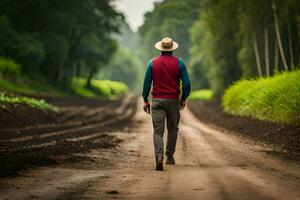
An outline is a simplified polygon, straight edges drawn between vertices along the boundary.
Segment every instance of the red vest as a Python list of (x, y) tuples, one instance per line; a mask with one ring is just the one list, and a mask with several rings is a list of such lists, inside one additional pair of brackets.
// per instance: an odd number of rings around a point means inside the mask
[(180, 71), (179, 62), (178, 58), (175, 57), (170, 55), (162, 55), (153, 59), (152, 73), (153, 87), (152, 92), (153, 98), (175, 99), (179, 98), (180, 91), (179, 86), (180, 88)]

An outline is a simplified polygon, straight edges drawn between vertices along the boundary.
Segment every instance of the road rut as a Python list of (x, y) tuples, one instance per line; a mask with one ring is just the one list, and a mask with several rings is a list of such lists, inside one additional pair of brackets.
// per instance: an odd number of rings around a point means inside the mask
[(92, 163), (87, 161), (83, 164), (75, 163), (62, 166), (46, 167), (25, 172), (25, 176), (2, 179), (0, 183), (0, 193), (3, 199), (140, 199), (191, 199), (216, 200), (221, 199), (252, 200), (266, 200), (270, 199), (287, 200), (300, 200), (300, 169), (298, 163), (286, 162), (270, 155), (265, 152), (266, 146), (261, 146), (240, 137), (214, 129), (196, 119), (189, 108), (181, 112), (181, 121), (176, 153), (175, 152), (176, 165), (165, 165), (165, 171), (161, 172), (155, 171), (152, 138), (152, 126), (150, 116), (142, 112), (141, 102), (137, 102), (138, 110), (133, 119), (136, 125), (127, 132), (119, 132), (113, 133), (118, 137), (123, 138), (124, 142), (116, 149), (109, 149), (103, 150), (96, 149), (80, 156), (91, 157), (96, 161)]

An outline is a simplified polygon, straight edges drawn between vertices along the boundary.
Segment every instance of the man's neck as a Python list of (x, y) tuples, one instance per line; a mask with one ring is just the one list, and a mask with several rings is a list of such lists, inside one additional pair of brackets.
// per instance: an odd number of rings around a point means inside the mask
[(161, 55), (165, 56), (164, 55), (172, 56), (172, 51), (163, 51), (162, 50)]

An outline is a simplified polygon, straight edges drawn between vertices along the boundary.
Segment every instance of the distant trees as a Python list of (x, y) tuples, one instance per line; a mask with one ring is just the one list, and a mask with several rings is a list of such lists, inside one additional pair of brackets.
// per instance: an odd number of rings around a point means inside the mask
[[(207, 76), (211, 88), (213, 89), (217, 96), (232, 82), (240, 77), (240, 69), (238, 66), (237, 53), (238, 45), (235, 35), (238, 31), (238, 22), (237, 15), (238, 9), (235, 8), (235, 0), (228, 0), (224, 1), (218, 0), (220, 1), (205, 1), (203, 4), (200, 21), (196, 23), (192, 30), (192, 35), (198, 32), (202, 33), (197, 37), (193, 36), (192, 48), (196, 49), (198, 50), (201, 57), (198, 63), (202, 64), (192, 68), (205, 67), (203, 71)], [(192, 57), (198, 52), (193, 51)], [(197, 45), (201, 45), (198, 48)]]
[(139, 32), (141, 38), (142, 50), (146, 59), (146, 60), (156, 55), (153, 50), (154, 44), (156, 42), (167, 36), (171, 37), (179, 43), (180, 47), (176, 52), (177, 55), (188, 61), (189, 57), (189, 51), (191, 43), (190, 40), (189, 30), (193, 23), (198, 17), (200, 10), (201, 1), (197, 0), (166, 0), (160, 3), (156, 3), (153, 12), (149, 12), (145, 14), (145, 20), (144, 24), (140, 27)]
[(116, 43), (111, 37), (111, 33), (118, 32), (118, 26), (123, 20), (122, 14), (118, 13), (111, 4), (111, 0), (87, 0), (83, 1), (77, 0), (66, 0), (62, 1), (56, 0), (28, 0), (24, 1), (20, 0), (4, 0), (0, 2), (0, 55), (6, 57), (13, 58), (23, 66), (23, 73), (34, 76), (40, 74), (53, 83), (63, 85), (67, 85), (72, 77), (77, 76), (85, 77), (90, 80), (103, 65), (107, 64), (116, 48)]
[(146, 63), (148, 59), (149, 59), (157, 55), (158, 51), (154, 51), (154, 43), (158, 41), (167, 36), (172, 38), (179, 43), (180, 47), (175, 52), (176, 55), (184, 60), (188, 66), (191, 75), (191, 79), (194, 81), (193, 88), (200, 87), (200, 85), (208, 88), (208, 83), (205, 77), (202, 72), (195, 68), (191, 69), (189, 62), (191, 58), (194, 62), (195, 57), (190, 57), (190, 49), (191, 45), (190, 29), (195, 21), (197, 20), (200, 12), (201, 6), (201, 0), (166, 0), (160, 3), (156, 3), (153, 11), (146, 13), (145, 18), (144, 24), (140, 27), (139, 32), (142, 49), (141, 47), (142, 57)]
[(277, 71), (286, 70), (293, 70), (300, 62), (299, 24), (300, 5), (297, 0), (280, 1), (278, 0), (261, 0), (263, 1), (247, 0), (240, 1), (232, 0), (215, 0), (213, 1), (203, 0), (202, 10), (198, 20), (194, 25), (191, 32), (192, 44), (191, 58), (197, 61), (192, 62), (195, 68), (202, 68), (202, 72), (207, 71), (207, 75), (210, 87), (212, 87), (217, 94), (221, 94), (225, 87), (226, 87), (234, 81), (241, 78), (246, 78), (258, 76), (269, 76)]
[(135, 90), (140, 90), (142, 85), (142, 80), (143, 82), (141, 75), (143, 75), (144, 71), (143, 70), (142, 65), (138, 57), (134, 53), (129, 50), (128, 49), (119, 47), (117, 51), (113, 56), (111, 60), (108, 64), (107, 67), (103, 68), (99, 73), (97, 77), (100, 79), (107, 79), (115, 81), (120, 81), (125, 83), (130, 89)]
[(145, 15), (145, 22), (139, 31), (144, 51), (147, 59), (153, 56), (152, 48), (154, 43), (162, 37), (168, 35), (172, 37), (179, 42), (180, 46), (179, 50), (174, 53), (179, 56), (185, 59), (191, 73), (194, 89), (199, 88), (205, 88), (209, 87), (213, 89), (217, 97), (221, 95), (225, 88), (235, 81), (241, 78), (250, 78), (258, 76), (270, 76), (278, 71), (295, 69), (300, 63), (300, 4), (298, 0), (288, 0), (284, 1), (276, 0), (245, 0), (241, 1), (233, 0), (166, 0), (156, 4), (154, 10)]
[(142, 81), (144, 74), (144, 66), (141, 62), (140, 58), (144, 53), (139, 51), (139, 39), (138, 34), (132, 31), (127, 23), (123, 23), (120, 30), (119, 34), (114, 35), (118, 43), (118, 47), (112, 58), (105, 68), (99, 71), (99, 72), (95, 77), (99, 79), (107, 79), (115, 81), (121, 81), (125, 83), (131, 90), (140, 91), (142, 87)]
[[(193, 83), (193, 89), (211, 87), (219, 97), (227, 86), (238, 79), (272, 75), (277, 72), (285, 70), (293, 70), (300, 65), (300, 5), (299, 0), (242, 0), (165, 0), (155, 4), (154, 10), (145, 14), (145, 23), (139, 28), (140, 45), (135, 42), (139, 39), (124, 22), (123, 15), (117, 12), (111, 4), (112, 0), (62, 0), (0, 0), (0, 57), (11, 59), (22, 65), (22, 73), (40, 78), (45, 78), (52, 83), (66, 86), (74, 76), (87, 78), (87, 87), (91, 87), (91, 80), (104, 65), (114, 66), (113, 70), (106, 70), (105, 74), (113, 74), (118, 78), (124, 78), (131, 88), (136, 88), (130, 78), (132, 74), (135, 80), (139, 80), (139, 73), (138, 62), (134, 57), (140, 57), (145, 61), (157, 54), (153, 49), (154, 43), (165, 36), (170, 36), (179, 43), (180, 47), (174, 54), (184, 59), (188, 66)], [(120, 27), (126, 29), (122, 38), (114, 34), (119, 32)], [(135, 53), (124, 50), (124, 46), (132, 48)], [(117, 39), (119, 43), (124, 43), (122, 48), (117, 48)], [(114, 55), (114, 61), (110, 60)], [(137, 50), (138, 46), (142, 48)]]

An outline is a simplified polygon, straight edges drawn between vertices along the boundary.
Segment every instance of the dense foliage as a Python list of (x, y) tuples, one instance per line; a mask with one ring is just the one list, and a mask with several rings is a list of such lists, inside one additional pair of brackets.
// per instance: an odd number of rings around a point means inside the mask
[(167, 36), (171, 37), (179, 43), (180, 47), (176, 52), (178, 56), (188, 61), (189, 57), (189, 49), (191, 44), (189, 34), (189, 30), (193, 23), (198, 17), (200, 11), (200, 7), (201, 1), (197, 0), (166, 0), (159, 3), (156, 3), (153, 11), (145, 14), (145, 20), (144, 24), (140, 27), (139, 32), (141, 39), (142, 50), (144, 54), (145, 60), (151, 58), (158, 53), (153, 51), (155, 42), (156, 42)]
[(110, 99), (115, 99), (119, 97), (125, 93), (128, 92), (128, 88), (127, 85), (122, 82), (107, 80), (92, 80), (92, 85), (94, 89), (97, 93), (104, 94), (103, 96), (107, 97)]
[(0, 75), (7, 77), (15, 77), (20, 74), (21, 68), (21, 66), (14, 61), (10, 59), (2, 58), (0, 56)]
[(141, 89), (142, 84), (143, 67), (140, 61), (135, 53), (128, 49), (124, 48), (118, 48), (117, 52), (114, 54), (111, 60), (106, 67), (102, 69), (96, 77), (96, 78), (101, 79), (107, 79), (115, 81), (120, 81), (125, 83), (129, 88), (133, 90), (137, 90)]
[(67, 94), (66, 90), (58, 87), (56, 87), (48, 83), (44, 80), (43, 79), (39, 79), (38, 81), (28, 77), (22, 76), (22, 78), (12, 76), (14, 77), (8, 78), (9, 77), (1, 78), (0, 79), (0, 91), (5, 91), (11, 93), (18, 93), (34, 95), (34, 94), (43, 95), (58, 95), (62, 96)]
[(239, 1), (235, 0), (165, 0), (156, 4), (154, 10), (145, 15), (145, 23), (139, 30), (142, 46), (142, 51), (145, 52), (146, 60), (155, 55), (152, 50), (155, 42), (166, 36), (170, 36), (179, 42), (180, 48), (174, 53), (183, 58), (188, 65), (192, 80), (192, 85), (194, 89), (201, 88), (212, 88), (216, 97), (220, 97), (225, 89), (233, 82), (241, 78), (252, 78), (258, 76), (269, 76), (279, 71), (293, 70), (300, 64), (300, 3), (296, 0), (281, 1), (279, 0), (264, 0), (260, 1), (250, 0)]
[(209, 101), (211, 101), (213, 98), (213, 94), (212, 90), (208, 89), (203, 89), (199, 90), (195, 90), (191, 92), (189, 99), (193, 101), (194, 100)]
[(222, 103), (225, 110), (230, 113), (243, 116), (248, 116), (270, 121), (283, 123), (300, 125), (300, 70), (292, 72), (287, 72), (267, 78), (261, 78), (257, 79), (240, 81), (230, 87), (224, 94)]
[(129, 91), (127, 85), (121, 82), (108, 80), (91, 80), (91, 87), (89, 88), (85, 87), (86, 85), (86, 80), (81, 78), (74, 78), (72, 81), (71, 87), (74, 92), (78, 95), (89, 98), (98, 97), (106, 99), (111, 99), (111, 100), (115, 99), (119, 97), (125, 93)]
[(38, 77), (42, 76), (52, 83), (62, 85), (68, 85), (75, 76), (87, 78), (89, 83), (93, 76), (97, 73), (100, 68), (109, 62), (111, 56), (116, 48), (116, 42), (111, 38), (111, 34), (118, 31), (118, 26), (123, 20), (123, 16), (115, 10), (111, 3), (112, 0), (87, 0), (83, 1), (77, 0), (66, 0), (62, 1), (54, 0), (28, 0), (24, 1), (20, 0), (2, 0), (0, 3), (0, 55), (15, 60), (22, 65), (22, 72), (33, 77)]
[(225, 88), (229, 86), (232, 82), (241, 78), (249, 78), (259, 76), (269, 76), (278, 71), (287, 70), (294, 70), (300, 62), (300, 48), (299, 44), (300, 36), (300, 3), (296, 0), (281, 1), (279, 0), (261, 0), (263, 1), (247, 0), (240, 1), (234, 0), (202, 0), (203, 4), (199, 18), (191, 29), (192, 46), (191, 51), (191, 66), (200, 79), (206, 77), (211, 88), (213, 89), (217, 96), (221, 95)]

